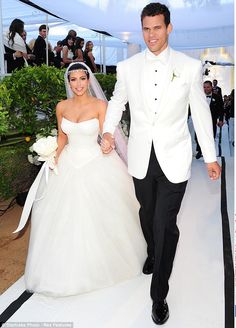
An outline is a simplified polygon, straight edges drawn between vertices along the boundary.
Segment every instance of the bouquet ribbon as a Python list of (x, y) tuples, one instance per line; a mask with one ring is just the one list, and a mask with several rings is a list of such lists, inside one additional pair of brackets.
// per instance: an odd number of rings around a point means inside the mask
[[(30, 188), (26, 199), (18, 227), (16, 229), (13, 233), (16, 233), (22, 230), (25, 226), (28, 220), (30, 212), (31, 212), (32, 206), (35, 200), (37, 191), (42, 177), (45, 173), (46, 184), (48, 181), (49, 173), (49, 169), (52, 168), (49, 162), (45, 161), (40, 170), (38, 174)], [(56, 174), (57, 174), (57, 168), (55, 167), (53, 168)]]

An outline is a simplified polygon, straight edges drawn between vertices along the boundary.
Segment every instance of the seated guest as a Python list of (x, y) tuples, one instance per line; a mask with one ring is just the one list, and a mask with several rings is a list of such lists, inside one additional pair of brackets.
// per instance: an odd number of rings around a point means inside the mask
[(65, 39), (62, 40), (62, 44), (63, 46), (68, 44), (67, 43), (68, 38), (72, 38), (71, 37), (75, 40), (76, 36), (77, 36), (77, 32), (74, 30), (70, 30), (67, 35)]
[(4, 46), (5, 50), (4, 59), (6, 60), (7, 64), (7, 73), (11, 73), (13, 70), (23, 68), (28, 58), (25, 42), (21, 36), (24, 30), (24, 23), (22, 20), (18, 19), (14, 19), (11, 24), (9, 28), (9, 31), (5, 32), (4, 37)]
[(74, 57), (74, 51), (73, 53), (74, 46), (74, 38), (72, 37), (70, 37), (67, 39), (67, 43), (63, 46), (62, 53), (62, 59), (65, 66), (63, 67), (68, 67), (70, 63), (74, 62), (78, 62), (79, 60), (77, 58), (73, 59)]

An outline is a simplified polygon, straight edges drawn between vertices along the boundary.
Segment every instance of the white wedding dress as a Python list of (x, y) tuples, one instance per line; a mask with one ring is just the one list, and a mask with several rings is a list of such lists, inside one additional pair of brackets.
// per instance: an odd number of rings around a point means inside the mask
[(65, 296), (83, 293), (109, 286), (128, 279), (140, 274), (146, 255), (146, 243), (143, 237), (138, 216), (139, 206), (136, 200), (132, 180), (127, 172), (127, 168), (115, 151), (108, 155), (103, 155), (97, 142), (99, 123), (96, 118), (76, 123), (63, 118), (62, 123), (62, 129), (68, 136), (68, 143), (61, 154), (58, 164), (58, 176), (51, 170), (47, 184), (41, 179), (32, 211), (31, 220), (31, 234), (25, 272), (25, 281), (27, 290), (53, 296)]

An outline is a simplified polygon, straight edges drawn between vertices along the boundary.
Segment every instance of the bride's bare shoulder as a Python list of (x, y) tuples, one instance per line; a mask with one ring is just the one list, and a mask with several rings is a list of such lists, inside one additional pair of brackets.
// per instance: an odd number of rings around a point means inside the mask
[(106, 107), (107, 107), (107, 101), (105, 100), (100, 99), (93, 97), (94, 101), (93, 99), (95, 105), (101, 107), (101, 108)]
[(96, 110), (98, 114), (98, 116), (104, 116), (106, 112), (108, 102), (107, 104), (107, 101), (99, 99), (96, 98), (95, 104)]
[(66, 99), (61, 101), (57, 104), (56, 109), (56, 111), (59, 112), (64, 111), (71, 103), (71, 99)]

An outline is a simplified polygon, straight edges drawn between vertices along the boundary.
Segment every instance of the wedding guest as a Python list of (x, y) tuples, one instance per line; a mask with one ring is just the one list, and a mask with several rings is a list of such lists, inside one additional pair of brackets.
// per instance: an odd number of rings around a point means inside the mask
[(230, 96), (229, 105), (230, 105), (229, 112), (229, 140), (233, 147), (234, 147), (234, 116), (234, 88), (231, 92)]
[(168, 39), (172, 29), (169, 9), (163, 4), (155, 2), (144, 7), (141, 14), (141, 21), (143, 36), (147, 49), (117, 64), (117, 80), (114, 92), (108, 106), (103, 131), (102, 149), (105, 154), (111, 152), (114, 147), (114, 140), (113, 133), (121, 118), (125, 104), (129, 102), (131, 121), (128, 145), (128, 170), (134, 181), (136, 196), (140, 204), (140, 217), (143, 233), (147, 243), (147, 258), (143, 267), (143, 274), (152, 274), (151, 289), (151, 297), (153, 301), (152, 312), (152, 320), (159, 325), (165, 324), (169, 317), (169, 310), (166, 298), (169, 290), (169, 279), (172, 269), (179, 236), (179, 230), (176, 222), (178, 214), (190, 174), (192, 158), (192, 147), (191, 136), (187, 125), (188, 109), (190, 104), (193, 123), (201, 146), (209, 177), (213, 180), (218, 179), (220, 175), (220, 167), (217, 162), (212, 127), (211, 115), (202, 86), (202, 62), (172, 49), (168, 45)]
[(79, 62), (84, 62), (84, 54), (83, 50), (84, 44), (84, 39), (79, 37), (76, 37), (75, 42), (74, 59), (76, 59), (77, 58)]
[(67, 43), (63, 46), (62, 53), (62, 58), (64, 65), (64, 67), (68, 67), (70, 63), (74, 62), (78, 62), (80, 60), (78, 59), (73, 59), (74, 57), (74, 39), (73, 37), (69, 37), (66, 42)]
[(89, 67), (93, 73), (95, 73), (97, 72), (97, 68), (95, 62), (95, 57), (94, 57), (92, 52), (93, 48), (93, 42), (91, 41), (87, 41), (89, 42), (86, 42), (84, 54), (84, 60), (87, 66), (89, 66)]
[(25, 29), (21, 35), (25, 43), (26, 49), (28, 56), (28, 57), (27, 61), (29, 65), (34, 66), (35, 55), (32, 52), (32, 51), (28, 45), (26, 41), (27, 35), (27, 31), (26, 33)]
[(213, 83), (212, 92), (220, 96), (222, 100), (222, 91), (220, 87), (218, 86), (218, 82), (215, 78), (212, 82)]
[[(39, 27), (39, 35), (34, 44), (33, 53), (35, 56), (35, 61), (36, 65), (39, 65), (46, 64), (47, 45), (45, 40), (49, 31), (49, 27), (48, 27), (44, 24)], [(53, 53), (51, 47), (48, 42), (48, 59), (49, 65), (53, 65), (54, 54)]]
[(18, 69), (24, 67), (27, 61), (28, 57), (25, 43), (21, 35), (23, 35), (22, 34), (24, 30), (24, 23), (22, 20), (18, 19), (14, 19), (11, 23), (9, 29), (9, 30), (4, 33), (4, 47), (5, 51), (4, 58), (6, 60), (7, 64), (7, 73), (11, 73), (13, 70)]
[(57, 45), (55, 46), (53, 51), (54, 53), (54, 65), (58, 68), (63, 68), (65, 65), (62, 58), (62, 54), (63, 46), (62, 41), (58, 40), (60, 41), (57, 41)]
[(70, 29), (65, 39), (62, 40), (62, 45), (64, 45), (62, 46), (67, 45), (67, 39), (72, 38), (75, 40), (76, 36), (77, 36), (77, 32), (75, 30), (71, 29), (71, 31)]
[[(217, 126), (221, 127), (223, 126), (224, 116), (224, 110), (222, 104), (221, 98), (218, 94), (214, 93), (213, 92), (212, 82), (210, 81), (205, 81), (203, 84), (204, 92), (206, 96), (206, 99), (210, 109), (212, 122), (213, 132), (213, 136), (215, 139), (217, 130)], [(198, 159), (202, 157), (202, 153), (201, 148), (199, 144), (197, 136), (195, 137), (196, 143), (196, 149), (197, 153), (196, 155), (196, 159)]]
[(223, 102), (224, 110), (225, 120), (227, 123), (228, 125), (229, 123), (229, 116), (230, 118), (229, 114), (230, 116), (229, 110), (230, 112), (230, 96), (224, 95), (223, 98)]

